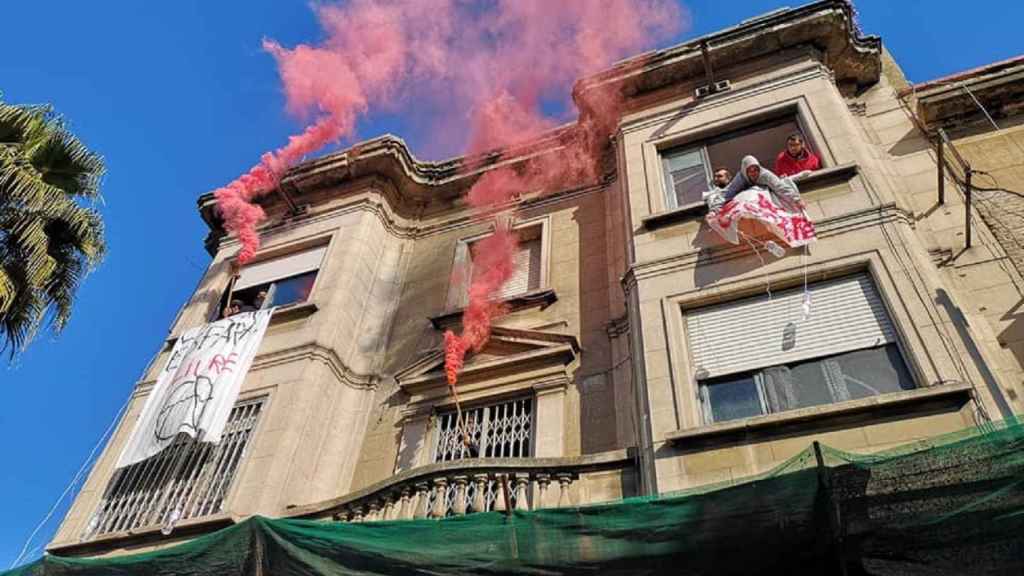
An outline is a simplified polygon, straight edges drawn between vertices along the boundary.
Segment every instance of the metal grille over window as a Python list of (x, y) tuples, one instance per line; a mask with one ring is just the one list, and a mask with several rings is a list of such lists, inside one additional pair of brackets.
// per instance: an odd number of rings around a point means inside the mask
[(233, 409), (220, 442), (216, 444), (194, 442), (190, 437), (182, 436), (172, 445), (152, 458), (119, 470), (111, 481), (103, 500), (87, 526), (83, 539), (87, 539), (95, 535), (158, 525), (172, 526), (177, 521), (211, 515), (222, 511), (225, 500), (239, 466), (245, 455), (250, 437), (255, 428), (265, 400), (261, 398), (238, 403)]
[[(436, 436), (435, 462), (440, 462), (476, 458), (529, 458), (532, 453), (532, 439), (533, 421), (532, 398), (521, 398), (496, 404), (463, 410), (463, 428), (470, 440), (470, 446), (466, 446), (462, 432), (458, 425), (456, 412), (441, 413), (437, 419), (438, 424)], [(492, 480), (486, 483), (485, 503), (489, 511), (501, 486)], [(444, 494), (450, 514), (452, 505), (455, 486), (448, 486)], [(472, 501), (477, 487), (471, 482), (467, 487), (468, 491), (467, 498)], [(431, 496), (431, 506), (436, 495), (436, 491)]]

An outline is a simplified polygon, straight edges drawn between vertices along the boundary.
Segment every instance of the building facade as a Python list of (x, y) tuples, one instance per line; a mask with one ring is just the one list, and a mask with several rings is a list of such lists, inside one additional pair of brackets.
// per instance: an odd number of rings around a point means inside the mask
[[(268, 289), (277, 308), (220, 446), (181, 444), (150, 461), (117, 471), (114, 464), (179, 333), (216, 318), (224, 304), (238, 242), (225, 233), (210, 194), (198, 199), (212, 262), (131, 399), (129, 407), (48, 549), (58, 555), (92, 555), (146, 549), (188, 539), (255, 514), (360, 521), (456, 515), (477, 511), (583, 505), (743, 479), (775, 468), (816, 440), (853, 453), (877, 451), (1021, 412), (1024, 334), (1016, 324), (1021, 296), (1020, 256), (1013, 225), (1002, 225), (1000, 203), (1016, 204), (1020, 197), (994, 193), (968, 208), (956, 171), (938, 172), (936, 127), (949, 126), (956, 148), (1009, 189), (1021, 189), (1024, 136), (1010, 92), (1023, 86), (1013, 66), (999, 68), (1002, 89), (974, 90), (997, 111), (999, 130), (976, 126), (974, 102), (944, 100), (945, 85), (912, 87), (878, 38), (862, 34), (846, 1), (826, 0), (744, 21), (734, 27), (621, 64), (577, 83), (572, 96), (585, 112), (595, 91), (613, 86), (626, 102), (607, 152), (602, 182), (523, 196), (500, 212), (521, 233), (516, 275), (500, 295), (509, 307), (484, 350), (469, 357), (460, 384), (462, 419), (456, 416), (443, 371), (442, 332), (460, 324), (466, 287), (452, 280), (453, 269), (472, 269), (473, 243), (493, 231), (494, 220), (476, 217), (463, 195), (482, 172), (557, 151), (572, 126), (482, 163), (418, 161), (398, 137), (380, 137), (295, 167), (262, 202), (270, 217), (261, 231), (264, 247), (233, 286), (242, 299)], [(767, 167), (792, 131), (801, 131), (823, 167), (798, 182), (819, 240), (779, 258), (721, 241), (704, 224), (705, 205), (687, 182), (705, 181), (720, 163), (735, 171), (743, 154), (755, 153)], [(966, 222), (972, 222), (972, 245), (965, 247)], [(991, 81), (980, 71), (970, 81)]]

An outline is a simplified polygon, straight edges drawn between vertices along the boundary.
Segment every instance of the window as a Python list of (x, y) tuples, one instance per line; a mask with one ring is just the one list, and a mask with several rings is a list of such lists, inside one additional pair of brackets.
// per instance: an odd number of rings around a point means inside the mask
[[(496, 296), (497, 299), (506, 299), (538, 290), (544, 286), (544, 267), (543, 224), (532, 224), (515, 229), (519, 239), (515, 260), (515, 272)], [(480, 238), (461, 242), (456, 247), (455, 263), (456, 271), (460, 271), (463, 278), (461, 284), (453, 287), (449, 300), (449, 309), (464, 307), (468, 304), (468, 291), (471, 279), (476, 271), (473, 266), (474, 252), (479, 245)]]
[(175, 522), (181, 520), (211, 515), (222, 511), (224, 502), (240, 464), (244, 459), (250, 439), (261, 413), (265, 398), (239, 402), (232, 411), (219, 444), (196, 443), (186, 435), (180, 436), (176, 442), (153, 457), (117, 471), (111, 481), (104, 497), (86, 529), (85, 539), (95, 535)]
[[(457, 425), (458, 416), (455, 411), (438, 414), (434, 462), (439, 462), (481, 457), (498, 458), (530, 457), (531, 453), (532, 435), (532, 398), (521, 398), (500, 403), (462, 410), (462, 426)], [(465, 444), (463, 430), (470, 441), (470, 447)]]
[(795, 116), (786, 116), (708, 139), (666, 152), (662, 159), (666, 182), (668, 208), (675, 208), (702, 201), (702, 193), (708, 189), (713, 170), (720, 166), (726, 167), (734, 175), (738, 169), (742, 158), (747, 155), (754, 155), (764, 167), (772, 169), (775, 158), (785, 147), (787, 135), (801, 130)]
[[(532, 455), (533, 427), (532, 398), (520, 398), (499, 403), (463, 410), (463, 427), (458, 426), (458, 415), (455, 411), (441, 413), (437, 416), (434, 461), (441, 462), (477, 458), (526, 458)], [(450, 485), (442, 492), (433, 488), (428, 497), (428, 509), (432, 508), (435, 499), (440, 496), (446, 499), (447, 516), (453, 514), (456, 485)], [(488, 480), (485, 485), (484, 503), (487, 510), (492, 510), (501, 486), (495, 480)], [(466, 487), (467, 502), (473, 502), (477, 489), (476, 482), (469, 482)], [(510, 508), (515, 506), (516, 496), (513, 490), (510, 494)], [(470, 440), (470, 447), (465, 444), (463, 430)]]
[(857, 399), (915, 388), (913, 379), (900, 354), (895, 330), (871, 278), (863, 274), (810, 285), (811, 311), (807, 319), (802, 316), (803, 288), (773, 294), (772, 298), (761, 296), (687, 312), (686, 325), (705, 422), (719, 422)]
[[(315, 248), (281, 257), (258, 262), (243, 268), (234, 286), (231, 298), (241, 302), (242, 311), (290, 304), (307, 300), (317, 276), (327, 246)], [(227, 304), (227, 292), (225, 292), (218, 312), (222, 313)]]

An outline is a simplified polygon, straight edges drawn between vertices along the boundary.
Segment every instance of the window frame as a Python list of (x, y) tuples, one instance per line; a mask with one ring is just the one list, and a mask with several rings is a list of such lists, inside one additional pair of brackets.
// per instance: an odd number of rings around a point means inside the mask
[[(538, 236), (540, 241), (540, 265), (538, 288), (504, 296), (500, 300), (508, 300), (530, 293), (547, 289), (550, 281), (549, 269), (550, 265), (550, 215), (521, 221), (513, 221), (512, 230), (517, 231), (535, 227), (539, 228)], [(450, 311), (460, 310), (468, 305), (468, 293), (469, 283), (472, 273), (472, 266), (466, 266), (463, 272), (466, 277), (459, 283), (449, 282), (449, 289), (446, 301), (446, 308)], [(460, 262), (472, 262), (470, 255), (470, 245), (486, 238), (494, 233), (494, 227), (490, 226), (487, 231), (458, 239), (453, 252), (451, 273), (454, 274)]]
[[(273, 260), (283, 259), (305, 252), (322, 249), (324, 250), (319, 263), (315, 269), (287, 276), (275, 277), (267, 282), (246, 287), (241, 291), (247, 291), (265, 285), (269, 288), (278, 282), (291, 279), (312, 272), (316, 273), (308, 295), (304, 300), (291, 302), (282, 306), (296, 306), (313, 301), (315, 292), (330, 254), (331, 237), (322, 237), (310, 241), (306, 241), (290, 246), (268, 251), (247, 264), (249, 266), (255, 265)], [(236, 278), (229, 276), (227, 285), (217, 302), (217, 306), (210, 313), (208, 317), (210, 322), (223, 319), (223, 311), (228, 303), (228, 294), (240, 292), (235, 289)]]
[[(771, 368), (780, 367), (789, 367), (795, 363), (786, 363), (773, 365), (762, 366), (753, 370), (726, 375), (713, 379), (718, 380), (731, 376), (750, 375), (758, 395), (761, 412), (755, 415), (727, 420), (715, 420), (710, 394), (710, 389), (719, 383), (707, 384), (695, 377), (700, 405), (700, 411), (704, 425), (709, 425), (740, 421), (745, 419), (782, 414), (808, 408), (839, 405), (851, 401), (856, 401), (860, 399), (842, 400), (776, 411), (772, 410), (765, 386), (765, 371)], [(914, 388), (880, 393), (868, 397), (879, 397), (901, 392), (920, 389), (911, 366), (897, 341), (872, 348), (858, 348), (835, 354), (811, 358), (797, 362), (798, 364), (815, 363), (820, 363), (846, 354), (868, 350), (892, 348), (896, 353), (906, 374)], [(823, 380), (822, 385), (827, 385)]]
[[(449, 462), (456, 462), (481, 458), (534, 458), (536, 453), (537, 411), (537, 401), (536, 394), (517, 394), (512, 396), (484, 398), (461, 408), (463, 415), (476, 410), (487, 410), (499, 406), (527, 401), (530, 407), (529, 436), (526, 441), (529, 454), (524, 456), (491, 456), (463, 457), (439, 460), (441, 447), (442, 423), (442, 416), (453, 416), (457, 413), (454, 404), (436, 408), (433, 417), (435, 424), (430, 435), (431, 447), (429, 463), (434, 464)], [(481, 450), (485, 449), (486, 444), (482, 444)]]
[[(174, 498), (176, 507), (183, 505), (196, 513), (181, 515), (175, 522), (208, 519), (224, 513), (240, 483), (239, 479), (245, 472), (253, 445), (258, 436), (262, 422), (271, 405), (270, 394), (260, 394), (237, 399), (233, 407), (227, 425), (249, 418), (253, 419), (251, 424), (229, 432), (241, 438), (232, 448), (223, 439), (219, 444), (196, 443), (186, 437), (180, 437), (169, 447), (149, 459), (121, 469), (115, 469), (107, 480), (102, 493), (82, 533), (82, 539), (87, 540), (127, 531), (137, 531), (162, 526)], [(152, 503), (154, 509), (135, 511), (128, 507), (139, 503), (140, 493), (153, 492), (156, 485), (162, 486), (160, 493)], [(184, 468), (188, 488), (181, 490), (173, 477), (177, 471), (163, 460), (169, 460), (176, 468), (179, 461)], [(132, 484), (132, 490), (119, 490), (122, 484)], [(258, 407), (245, 415), (245, 409), (250, 406)], [(114, 496), (118, 498), (108, 509), (108, 504)], [(205, 490), (201, 499), (194, 499), (196, 495)], [(156, 522), (145, 521), (156, 514)], [(206, 477), (208, 468), (212, 470), (213, 476)], [(193, 471), (188, 465), (198, 464)], [(171, 454), (178, 446), (179, 454)]]
[[(772, 294), (778, 296), (787, 291), (796, 289), (808, 281), (808, 286), (861, 276), (867, 277), (874, 289), (894, 332), (894, 338), (889, 343), (898, 355), (915, 390), (925, 388), (924, 382), (932, 381), (938, 375), (923, 370), (915, 346), (921, 346), (920, 341), (909, 338), (905, 328), (910, 319), (888, 298), (894, 289), (887, 275), (878, 273), (881, 263), (875, 257), (844, 259), (828, 267), (823, 267), (809, 274), (796, 272), (769, 274), (768, 279), (773, 287)], [(689, 387), (689, 397), (697, 401), (687, 413), (691, 426), (717, 425), (710, 413), (711, 405), (695, 362), (690, 331), (687, 326), (687, 315), (693, 311), (710, 306), (735, 305), (764, 296), (764, 278), (735, 282), (736, 287), (723, 294), (709, 296), (696, 289), (689, 295), (679, 294), (665, 302), (677, 311), (667, 338), (671, 348), (684, 349), (683, 363), (677, 363), (669, 369)], [(770, 412), (763, 386), (758, 385), (758, 394), (763, 414), (751, 418), (783, 415), (804, 408), (798, 408), (776, 412)], [(798, 362), (813, 361), (870, 348), (874, 346), (861, 346), (829, 354), (807, 358)], [(735, 373), (761, 372), (771, 367), (789, 364), (765, 364)], [(839, 406), (850, 400), (817, 406)], [(674, 394), (685, 393), (682, 389), (674, 388)], [(738, 422), (746, 419), (742, 418), (722, 422)], [(877, 395), (881, 397), (898, 392), (890, 392)]]
[[(655, 147), (658, 157), (662, 190), (661, 199), (665, 210), (673, 210), (701, 203), (701, 199), (680, 205), (671, 181), (671, 174), (668, 168), (668, 162), (674, 157), (699, 149), (704, 163), (707, 180), (709, 184), (714, 170), (708, 151), (709, 146), (767, 128), (774, 124), (781, 124), (791, 120), (804, 136), (806, 144), (818, 155), (822, 170), (832, 166), (832, 160), (823, 147), (821, 139), (811, 127), (812, 123), (807, 120), (810, 114), (803, 103), (789, 103), (768, 111), (761, 111), (714, 126), (696, 130), (659, 144)], [(759, 158), (763, 165), (771, 169), (775, 159), (773, 155), (770, 159)]]

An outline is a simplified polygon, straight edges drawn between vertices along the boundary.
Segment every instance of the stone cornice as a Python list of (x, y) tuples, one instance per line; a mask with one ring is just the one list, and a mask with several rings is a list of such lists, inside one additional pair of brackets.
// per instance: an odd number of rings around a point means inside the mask
[(292, 362), (306, 360), (316, 360), (329, 367), (337, 379), (355, 388), (362, 389), (375, 388), (380, 379), (378, 375), (372, 374), (362, 374), (354, 372), (342, 361), (333, 348), (327, 347), (315, 342), (275, 351), (257, 356), (253, 363), (252, 370), (258, 370)]
[(876, 36), (864, 36), (856, 29), (851, 5), (843, 0), (822, 0), (795, 9), (781, 10), (748, 20), (736, 26), (669, 48), (648, 53), (623, 61), (610, 69), (579, 81), (574, 88), (574, 99), (585, 110), (588, 93), (595, 89), (615, 86), (629, 97), (651, 92), (670, 85), (695, 79), (702, 79), (705, 73), (701, 47), (706, 45), (713, 69), (721, 69), (727, 66), (761, 57), (793, 46), (810, 45), (821, 50), (826, 64), (833, 70), (837, 83), (866, 86), (876, 83), (881, 73), (881, 40)]
[(969, 123), (975, 119), (985, 120), (984, 114), (977, 103), (983, 105), (988, 113), (998, 118), (1024, 112), (1024, 55), (1013, 58), (951, 76), (915, 85), (902, 91), (900, 97), (913, 96), (916, 100), (917, 114), (930, 130), (945, 127), (949, 128)]
[[(348, 149), (308, 161), (289, 170), (282, 179), (279, 193), (268, 193), (258, 201), (272, 213), (283, 212), (275, 226), (284, 226), (304, 220), (303, 209), (311, 195), (328, 189), (334, 197), (359, 194), (358, 180), (375, 179), (389, 184), (380, 188), (391, 211), (419, 223), (426, 212), (463, 211), (465, 220), (473, 219), (459, 199), (483, 172), (499, 167), (516, 168), (538, 154), (558, 154), (568, 139), (575, 137), (578, 125), (569, 123), (521, 145), (474, 157), (460, 157), (436, 162), (416, 159), (402, 139), (388, 134), (353, 145)], [(880, 39), (857, 34), (850, 6), (844, 0), (824, 0), (800, 8), (774, 13), (681, 45), (633, 58), (577, 83), (573, 94), (585, 118), (591, 107), (587, 93), (596, 86), (615, 82), (626, 96), (634, 96), (703, 75), (700, 45), (707, 42), (714, 65), (721, 66), (765, 56), (791, 47), (810, 46), (821, 52), (825, 64), (832, 70), (837, 82), (861, 86), (875, 83), (880, 73)], [(211, 192), (198, 198), (199, 211), (211, 231), (206, 248), (213, 253), (225, 234)], [(393, 226), (396, 235), (427, 233), (439, 224), (424, 226)], [(528, 201), (509, 208), (530, 208)], [(288, 200), (284, 201), (280, 190), (287, 190)], [(441, 227), (457, 224), (449, 219)], [(536, 200), (547, 201), (551, 195)]]

